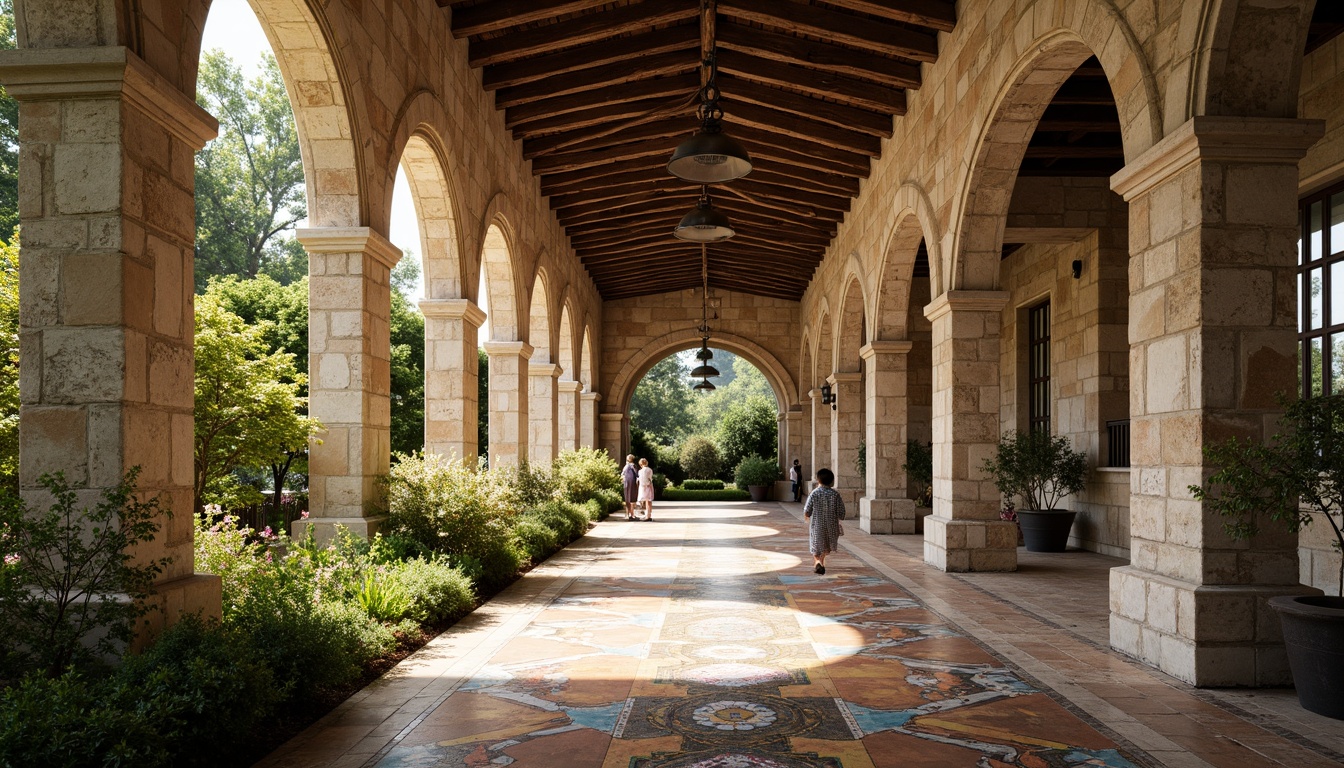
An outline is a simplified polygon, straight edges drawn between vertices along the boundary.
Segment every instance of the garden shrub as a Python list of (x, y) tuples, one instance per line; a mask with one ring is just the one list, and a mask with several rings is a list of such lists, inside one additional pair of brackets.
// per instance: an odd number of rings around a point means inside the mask
[[(497, 478), (468, 466), (456, 458), (446, 459), (436, 456), (415, 455), (404, 457), (391, 471), (386, 480), (390, 532), (414, 540), (425, 550), (457, 557), (471, 557), (480, 562), (485, 580), (494, 585), (513, 575), (520, 561), (519, 555), (511, 546), (510, 511)], [(511, 561), (514, 569), (503, 574)]]
[(44, 768), (87, 768), (91, 766), (135, 766), (139, 768), (157, 768), (170, 765), (172, 758), (157, 733), (157, 726), (143, 710), (126, 707), (112, 696), (112, 686), (106, 681), (90, 679), (72, 669), (55, 679), (34, 673), (25, 677), (14, 686), (0, 691), (0, 765), (10, 768), (37, 766)]
[(590, 498), (582, 504), (581, 509), (585, 511), (587, 519), (596, 522), (603, 520), (608, 514), (603, 505), (597, 498)]
[(618, 465), (606, 452), (598, 449), (578, 449), (561, 452), (552, 463), (552, 473), (557, 489), (557, 494), (571, 501), (581, 502), (593, 497), (598, 490), (605, 488), (620, 493), (621, 485)]
[(522, 551), (533, 564), (539, 563), (560, 547), (560, 533), (542, 520), (525, 512), (515, 521), (514, 534)]
[(773, 459), (765, 459), (758, 455), (753, 454), (744, 458), (739, 462), (734, 471), (734, 481), (737, 488), (747, 488), (751, 486), (771, 486), (779, 477), (780, 471), (778, 464)]
[(688, 479), (682, 482), (680, 487), (685, 490), (722, 490), (726, 487), (724, 481), (720, 479)]
[(710, 479), (718, 476), (721, 470), (722, 460), (719, 450), (711, 441), (704, 437), (698, 436), (692, 436), (683, 443), (681, 451), (680, 463), (689, 478), (700, 479)]
[(409, 617), (426, 624), (436, 625), (465, 616), (475, 607), (476, 600), (471, 581), (458, 569), (452, 566), (445, 560), (429, 560), (422, 558), (415, 558), (396, 565), (393, 571), (394, 578), (413, 599), (413, 607)]
[(566, 544), (585, 534), (595, 509), (600, 516), (602, 509), (601, 502), (595, 499), (591, 499), (581, 505), (570, 502), (554, 501), (526, 511), (526, 516), (539, 520), (557, 532), (562, 544)]
[(619, 491), (606, 488), (602, 488), (597, 491), (593, 498), (597, 500), (601, 503), (603, 511), (602, 516), (603, 520), (607, 516), (624, 508), (623, 494)]
[(412, 612), (415, 606), (412, 596), (396, 579), (394, 575), (378, 568), (365, 571), (355, 598), (357, 603), (369, 617), (385, 622), (397, 622), (408, 617)]
[(745, 501), (750, 499), (750, 492), (743, 490), (732, 489), (716, 490), (690, 490), (670, 488), (664, 491), (664, 500), (671, 501)]
[(655, 457), (651, 459), (651, 463), (657, 472), (663, 473), (672, 484), (678, 484), (688, 478), (680, 463), (681, 452), (679, 446), (658, 445), (655, 449)]

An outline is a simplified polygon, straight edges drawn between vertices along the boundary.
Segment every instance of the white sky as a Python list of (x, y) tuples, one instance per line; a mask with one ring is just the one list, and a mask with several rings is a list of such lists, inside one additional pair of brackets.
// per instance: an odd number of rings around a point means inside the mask
[[(203, 36), (203, 49), (221, 48), (242, 68), (245, 77), (251, 79), (259, 73), (262, 54), (271, 52), (270, 44), (247, 0), (213, 0)], [(403, 171), (399, 167), (394, 189), (389, 238), (393, 244), (418, 256), (420, 252), (419, 228), (408, 184)], [(415, 301), (423, 296), (423, 268), (420, 281), (410, 300)], [(488, 339), (488, 324), (482, 330), (481, 339)], [(479, 302), (486, 311), (484, 291)]]

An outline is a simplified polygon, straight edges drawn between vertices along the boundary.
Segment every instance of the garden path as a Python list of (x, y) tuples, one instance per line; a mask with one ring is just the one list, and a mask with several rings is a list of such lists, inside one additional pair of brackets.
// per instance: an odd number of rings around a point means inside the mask
[(870, 537), (850, 526), (824, 577), (813, 574), (799, 504), (664, 504), (657, 523), (606, 521), (262, 762), (268, 768), (413, 768), (447, 766), (570, 768), (889, 768), (897, 766), (1335, 766), (1344, 762), (1344, 727), (1297, 709), (1290, 691), (1200, 692), (1117, 655), (1106, 648), (1107, 570), (1121, 561), (1089, 553), (1024, 555), (1018, 574), (944, 574), (920, 560), (921, 536)]

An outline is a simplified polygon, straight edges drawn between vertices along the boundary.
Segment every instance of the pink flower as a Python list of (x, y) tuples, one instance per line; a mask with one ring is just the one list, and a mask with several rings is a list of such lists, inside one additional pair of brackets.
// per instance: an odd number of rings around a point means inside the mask
[(307, 520), (309, 517), (309, 512), (305, 510), (301, 514), (301, 519)]
[(274, 534), (270, 526), (266, 526), (261, 532), (261, 536), (264, 538), (273, 538)]
[(3, 559), (5, 566), (15, 565), (19, 563), (21, 559), (18, 554), (6, 554)]

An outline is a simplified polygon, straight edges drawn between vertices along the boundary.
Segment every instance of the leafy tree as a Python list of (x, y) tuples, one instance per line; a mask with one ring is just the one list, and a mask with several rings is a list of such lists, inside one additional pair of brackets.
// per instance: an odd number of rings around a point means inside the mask
[(703, 436), (693, 436), (686, 439), (682, 446), (681, 453), (681, 465), (689, 478), (698, 479), (712, 479), (718, 477), (723, 465), (722, 458), (718, 449), (713, 442)]
[(777, 451), (778, 422), (776, 405), (773, 397), (753, 394), (730, 404), (719, 423), (715, 432), (715, 441), (721, 453), (724, 467), (735, 467), (745, 458), (752, 455), (773, 460)]
[(197, 233), (195, 271), (197, 290), (203, 289), (211, 275), (241, 275), (251, 278), (265, 272), (283, 284), (295, 281), (307, 272), (306, 257), (299, 243), (281, 235), (307, 216), (302, 161), (293, 116), (278, 65), (272, 55), (265, 55), (261, 75), (247, 83), (239, 67), (221, 50), (211, 50), (203, 55), (198, 81), (198, 103), (220, 120), (220, 136), (196, 155)]
[(234, 275), (211, 277), (204, 295), (210, 297), (231, 313), (238, 316), (249, 326), (257, 326), (268, 349), (273, 352), (288, 352), (294, 356), (295, 369), (303, 375), (308, 371), (308, 336), (309, 326), (308, 303), (308, 281), (306, 276), (284, 286), (269, 275), (261, 275), (254, 279), (247, 279)]
[(391, 271), (390, 280), (393, 289), (400, 293), (409, 301), (414, 302), (416, 289), (418, 287), (422, 269), (420, 259), (412, 249), (403, 249), (403, 257)]
[(677, 355), (670, 355), (657, 363), (645, 374), (632, 395), (629, 408), (632, 428), (644, 431), (656, 442), (666, 445), (672, 444), (687, 433), (692, 424), (691, 411), (694, 401), (688, 369)]
[(726, 373), (716, 381), (717, 390), (694, 398), (693, 412), (697, 431), (707, 434), (714, 434), (731, 406), (754, 395), (759, 395), (774, 400), (774, 392), (764, 374), (744, 358), (725, 351), (715, 350), (716, 368)]
[[(237, 467), (277, 465), (287, 453), (300, 451), (321, 427), (315, 420), (301, 413), (305, 403), (298, 390), (306, 377), (296, 369), (292, 353), (271, 351), (262, 336), (265, 323), (249, 326), (210, 296), (201, 296), (196, 305), (195, 455), (195, 511), (200, 512), (207, 500), (238, 500), (240, 491), (230, 474)], [(276, 487), (277, 497), (283, 488)]]
[(489, 361), (487, 353), (482, 349), (478, 349), (478, 456), (488, 459), (489, 431), (488, 427), (489, 411), (488, 397), (489, 393)]
[[(18, 103), (9, 96), (4, 88), (0, 86), (0, 233), (14, 233), (19, 223), (17, 204), (18, 190)], [(16, 32), (12, 0), (0, 0), (0, 50), (10, 50), (16, 48)], [(9, 242), (17, 242), (17, 237), (13, 237)]]
[(422, 450), (424, 446), (424, 397), (425, 329), (424, 317), (400, 290), (392, 290), (391, 297), (390, 334), (391, 338), (391, 447), (393, 452), (407, 454)]
[(18, 385), (19, 363), (19, 240), (17, 226), (8, 244), (0, 244), (0, 487), (18, 493), (18, 453), (19, 394)]

